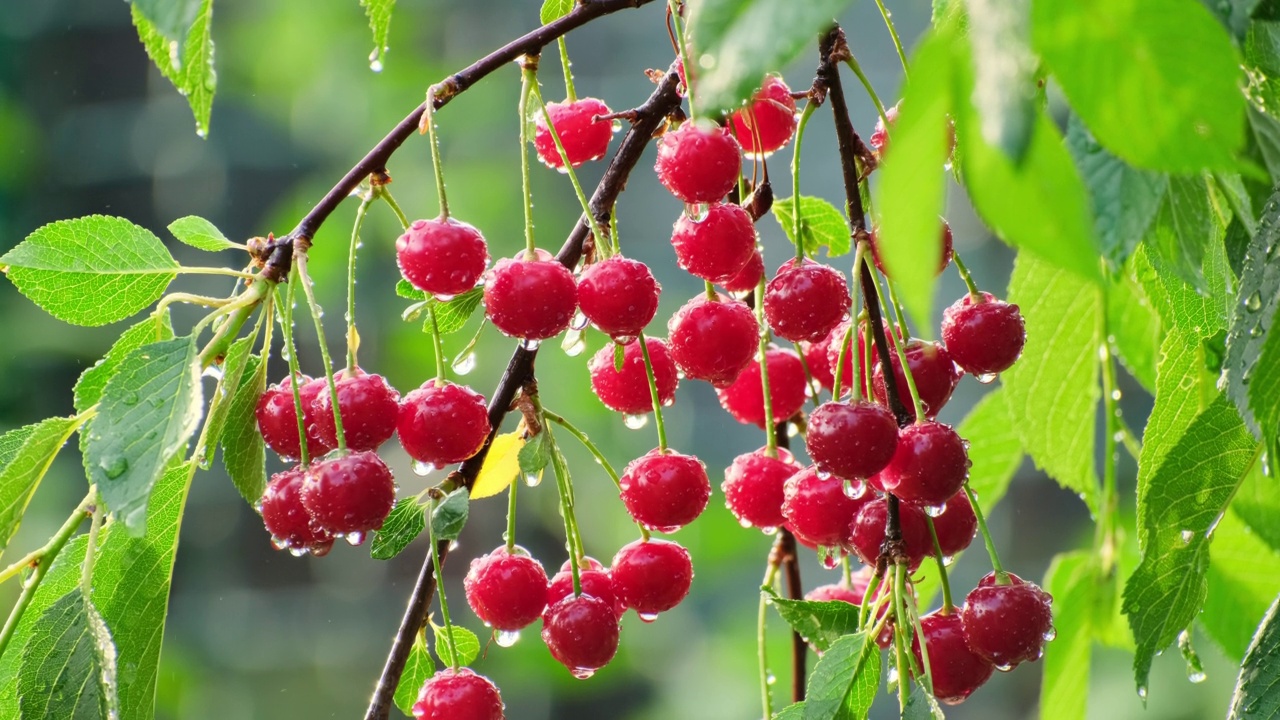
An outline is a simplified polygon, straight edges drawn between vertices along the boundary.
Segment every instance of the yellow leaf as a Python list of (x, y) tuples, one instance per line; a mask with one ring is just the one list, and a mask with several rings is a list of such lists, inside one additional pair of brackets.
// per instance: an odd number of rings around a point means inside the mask
[(519, 452), (525, 444), (519, 431), (494, 436), (487, 455), (470, 492), (470, 498), (474, 500), (497, 495), (507, 488), (519, 475)]

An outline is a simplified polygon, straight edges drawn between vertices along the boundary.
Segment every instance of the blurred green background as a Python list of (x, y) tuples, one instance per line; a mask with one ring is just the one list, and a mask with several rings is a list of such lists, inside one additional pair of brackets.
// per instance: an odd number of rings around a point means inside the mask
[[(341, 174), (421, 99), (427, 86), (537, 24), (539, 0), (400, 0), (391, 27), (391, 51), (381, 74), (369, 70), (370, 33), (356, 1), (219, 0), (214, 15), (218, 85), (209, 140), (199, 140), (185, 102), (149, 63), (133, 32), (125, 2), (44, 0), (0, 3), (0, 253), (50, 220), (99, 213), (124, 216), (157, 232), (181, 215), (204, 215), (234, 239), (287, 231)], [(422, 540), (390, 563), (370, 560), (366, 548), (338, 547), (323, 560), (273, 552), (260, 522), (217, 467), (197, 477), (188, 506), (174, 581), (160, 677), (158, 716), (183, 720), (361, 716), (425, 550)], [(513, 649), (490, 646), (475, 668), (500, 684), (511, 720), (570, 718), (727, 720), (759, 717), (754, 628), (758, 586), (771, 539), (738, 527), (717, 493), (704, 516), (675, 537), (693, 552), (697, 576), (690, 599), (649, 626), (628, 615), (617, 660), (589, 681), (577, 681), (551, 659), (532, 627)], [(467, 93), (438, 116), (453, 214), (483, 229), (495, 257), (513, 254), (522, 244), (516, 102), (520, 75), (514, 64)], [(74, 378), (104, 352), (121, 327), (90, 329), (62, 326), (0, 282), (0, 431), (70, 411)], [(363, 366), (407, 392), (432, 374), (431, 344), (418, 325), (401, 322), (393, 250), (398, 228), (390, 212), (377, 207), (366, 226), (358, 290)], [(580, 94), (600, 96), (616, 110), (638, 105), (653, 87), (642, 70), (667, 67), (672, 56), (660, 4), (598, 20), (569, 38)], [(1159, 658), (1146, 712), (1133, 690), (1127, 654), (1095, 651), (1091, 716), (1201, 719), (1223, 714), (1235, 672), (1204, 639), (1209, 682), (1192, 686), (1178, 657)], [(1084, 506), (1027, 464), (991, 521), (1007, 567), (1039, 580), (1054, 553), (1086, 544), (1090, 527)], [(677, 269), (667, 239), (681, 206), (658, 185), (645, 159), (628, 185), (618, 213), (626, 254), (649, 262), (665, 287), (658, 325), (701, 285)], [(631, 431), (590, 394), (584, 356), (568, 357), (552, 341), (538, 357), (544, 402), (585, 428), (619, 467), (655, 445), (652, 425)], [(696, 454), (708, 464), (714, 483), (732, 457), (763, 444), (758, 430), (737, 425), (722, 412), (709, 385), (685, 381), (667, 420), (673, 448)], [(605, 561), (635, 534), (610, 483), (586, 453), (566, 439), (588, 551)], [(84, 491), (75, 451), (68, 447), (37, 494), (10, 555), (39, 546)], [(860, 2), (842, 19), (854, 51), (886, 102), (895, 99), (902, 72), (874, 3)], [(948, 215), (960, 249), (983, 287), (1003, 291), (1013, 256), (981, 227), (955, 186)], [(501, 543), (505, 500), (478, 501), (445, 576), (459, 622), (483, 632), (460, 592), (467, 560)], [(1040, 667), (1033, 665), (996, 677), (950, 718), (1035, 718)], [(355, 206), (348, 202), (316, 238), (312, 266), (338, 347), (346, 247)], [(553, 571), (565, 558), (553, 484), (520, 494), (519, 540)], [(533, 176), (538, 244), (557, 248), (579, 214), (565, 178), (537, 165)], [(392, 160), (393, 192), (411, 217), (436, 214), (426, 142), (415, 137)], [(817, 114), (805, 145), (803, 191), (838, 202), (843, 195), (828, 113)], [(487, 329), (468, 382), (487, 395), (505, 364), (512, 343)], [(928, 26), (928, 0), (890, 2), (908, 45)], [(780, 707), (790, 683), (786, 635), (775, 616), (770, 641)], [(415, 476), (395, 442), (382, 450), (407, 494), (439, 480)], [(957, 563), (952, 580), (961, 595), (989, 568), (979, 550)], [(966, 378), (942, 418), (956, 423), (987, 389)], [(774, 219), (759, 223), (770, 269), (791, 253)], [(855, 124), (866, 135), (874, 125), (874, 109), (851, 77), (847, 80)], [(1149, 409), (1147, 397), (1125, 378), (1125, 411), (1136, 423)], [(808, 86), (815, 60), (806, 57), (784, 73), (794, 90)], [(241, 258), (209, 258), (175, 242), (172, 250), (186, 264), (237, 263)], [(837, 579), (806, 552), (805, 587)], [(543, 80), (548, 100), (563, 93), (555, 60), (548, 55)], [(304, 328), (303, 369), (318, 374), (319, 352)], [(957, 276), (948, 270), (938, 297), (947, 304), (964, 291)], [(786, 177), (789, 148), (773, 160), (774, 179)], [(196, 291), (226, 292), (226, 282), (189, 282)], [(595, 185), (604, 163), (582, 169), (584, 185)], [(446, 352), (458, 352), (470, 332), (446, 338)], [(1132, 489), (1133, 464), (1122, 456), (1121, 482)], [(897, 708), (884, 697), (874, 716), (891, 718)], [(12, 583), (0, 589), (5, 608), (18, 591)], [(596, 332), (588, 335), (588, 354), (605, 344)]]

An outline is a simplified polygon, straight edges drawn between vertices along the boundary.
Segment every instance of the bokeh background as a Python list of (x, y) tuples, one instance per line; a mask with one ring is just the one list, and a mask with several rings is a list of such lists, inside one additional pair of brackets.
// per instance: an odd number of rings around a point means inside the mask
[[(148, 62), (123, 1), (0, 2), (0, 253), (48, 221), (96, 213), (124, 216), (159, 233), (175, 218), (193, 214), (209, 218), (231, 238), (286, 232), (343, 172), (421, 99), (427, 86), (537, 24), (539, 0), (401, 0), (396, 9), (385, 71), (370, 71), (371, 35), (356, 1), (219, 0), (214, 15), (218, 84), (209, 139), (198, 138), (186, 103)], [(360, 717), (427, 546), (421, 539), (389, 563), (369, 559), (367, 549), (342, 546), (321, 560), (274, 552), (258, 518), (216, 466), (194, 483), (182, 531), (159, 681), (158, 717), (191, 719)], [(475, 668), (500, 684), (511, 720), (558, 718), (730, 720), (759, 717), (754, 628), (758, 588), (771, 538), (738, 527), (717, 493), (704, 517), (676, 537), (693, 551), (697, 575), (691, 597), (649, 626), (628, 615), (617, 660), (590, 681), (577, 681), (552, 661), (533, 628), (510, 650), (491, 645)], [(522, 246), (516, 103), (520, 76), (514, 64), (467, 93), (438, 116), (453, 213), (483, 229), (497, 258)], [(91, 329), (62, 326), (0, 282), (0, 431), (71, 411), (71, 385), (106, 349), (123, 326)], [(362, 364), (406, 393), (432, 375), (432, 350), (419, 325), (401, 321), (393, 246), (399, 228), (389, 211), (376, 206), (364, 233), (358, 288)], [(660, 4), (598, 20), (569, 38), (579, 93), (602, 97), (616, 109), (637, 105), (653, 87), (642, 70), (666, 67), (672, 58)], [(1159, 657), (1146, 710), (1134, 692), (1127, 654), (1096, 649), (1089, 710), (1095, 718), (1208, 718), (1224, 713), (1235, 672), (1206, 638), (1198, 643), (1210, 680), (1192, 686), (1179, 657)], [(1087, 544), (1091, 526), (1084, 507), (1027, 463), (990, 521), (1008, 568), (1039, 580), (1053, 554)], [(667, 239), (681, 206), (657, 184), (646, 158), (630, 182), (618, 212), (625, 252), (650, 264), (665, 286), (659, 323), (701, 287), (677, 268)], [(591, 395), (583, 356), (569, 357), (551, 341), (537, 361), (545, 402), (586, 429), (618, 467), (655, 446), (654, 428), (629, 429)], [(733, 457), (763, 444), (759, 431), (732, 422), (705, 383), (684, 382), (667, 417), (672, 447), (701, 456), (716, 478)], [(606, 560), (635, 534), (606, 475), (566, 436), (588, 552)], [(85, 490), (74, 447), (67, 447), (36, 496), (10, 556), (40, 545)], [(896, 99), (902, 71), (874, 3), (858, 2), (842, 18), (851, 46), (886, 103)], [(980, 226), (959, 189), (952, 187), (948, 216), (960, 249), (983, 287), (1003, 291), (1013, 255)], [(460, 592), (467, 560), (500, 544), (506, 503), (502, 497), (478, 502), (445, 575), (458, 621), (484, 635)], [(345, 254), (355, 204), (347, 203), (316, 238), (312, 265), (338, 354)], [(950, 718), (1035, 718), (1040, 667), (1033, 664), (996, 677)], [(554, 571), (565, 557), (553, 483), (520, 494), (519, 540)], [(538, 244), (557, 248), (579, 215), (566, 178), (539, 166), (533, 169)], [(427, 144), (416, 137), (392, 160), (393, 192), (411, 217), (436, 214)], [(803, 191), (840, 203), (842, 193), (829, 112), (817, 113), (805, 144)], [(512, 343), (487, 329), (467, 382), (488, 394), (505, 364)], [(929, 24), (928, 0), (890, 1), (898, 27), (909, 46)], [(790, 684), (786, 632), (774, 616), (771, 651), (780, 707)], [(415, 493), (439, 477), (417, 477), (395, 442), (383, 448), (404, 493)], [(966, 378), (941, 418), (957, 423), (987, 388)], [(980, 549), (956, 564), (952, 582), (961, 594), (989, 569)], [(792, 252), (774, 219), (759, 222), (770, 269)], [(855, 125), (866, 135), (875, 111), (853, 78), (846, 79)], [(1149, 411), (1149, 399), (1125, 377), (1124, 411), (1136, 423)], [(807, 552), (803, 572), (807, 588), (837, 579)], [(809, 84), (816, 58), (806, 57), (784, 73), (796, 90)], [(556, 61), (549, 54), (542, 79), (548, 100), (563, 93)], [(209, 257), (171, 242), (186, 264), (233, 263), (241, 258)], [(303, 370), (320, 372), (317, 345), (303, 327)], [(950, 270), (941, 280), (939, 299), (947, 304), (964, 290)], [(1134, 466), (1122, 456), (1121, 484), (1131, 499)], [(774, 178), (785, 178), (791, 149), (773, 158)], [(184, 281), (198, 292), (226, 292), (225, 283)], [(471, 332), (447, 337), (446, 352), (457, 353)], [(583, 184), (594, 185), (604, 163), (582, 169)], [(881, 698), (875, 717), (893, 717), (893, 700)], [(0, 588), (4, 608), (17, 594), (12, 583)], [(589, 333), (587, 354), (606, 341)]]

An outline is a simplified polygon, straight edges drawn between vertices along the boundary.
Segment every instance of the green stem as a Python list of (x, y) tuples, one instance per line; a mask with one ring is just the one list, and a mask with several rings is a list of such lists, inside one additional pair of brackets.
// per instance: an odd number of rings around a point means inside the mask
[(852, 588), (852, 579), (851, 562), (847, 554), (841, 558), (842, 572), (842, 582), (846, 588)]
[(214, 275), (234, 277), (239, 279), (250, 280), (256, 280), (257, 276), (252, 273), (225, 268), (211, 267), (192, 267), (184, 266), (177, 269), (178, 274), (197, 275)]
[(428, 517), (428, 525), (430, 549), (442, 617), (447, 637), (448, 661), (456, 673), (460, 668), (460, 664), (450, 616), (441, 568), (438, 543), (434, 535), (434, 527)]
[(557, 40), (561, 64), (564, 78), (566, 93), (566, 98), (571, 102), (576, 101), (577, 97), (571, 70), (571, 63), (568, 55), (566, 41), (562, 35)]
[(719, 300), (717, 293), (713, 284), (711, 281), (705, 281), (705, 296), (709, 301), (718, 302)]
[[(902, 369), (913, 405), (917, 423), (924, 422), (927, 417), (910, 368), (907, 362), (903, 342), (894, 342), (893, 346), (899, 361), (899, 367)], [(896, 295), (896, 291), (892, 282), (886, 278), (890, 302), (889, 303), (896, 315), (898, 326), (898, 331), (901, 337), (909, 337), (903, 312)], [(877, 288), (877, 296), (884, 297), (880, 292), (879, 283), (874, 272), (870, 273)]]
[(300, 452), (299, 462), (303, 468), (309, 466), (310, 461), (303, 407), (300, 394), (301, 376), (293, 334), (293, 312), (295, 301), (295, 289), (298, 283), (296, 265), (291, 269), (285, 301), (280, 304), (281, 323), (288, 360), (290, 382), (299, 438)]
[(695, 120), (694, 82), (694, 70), (690, 63), (682, 20), (677, 5), (683, 5), (683, 0), (668, 0), (668, 5), (674, 27), (677, 44), (677, 52), (685, 73), (686, 94), (689, 101), (689, 118), (691, 122)]
[(599, 242), (607, 237), (591, 210), (589, 202), (572, 166), (558, 130), (551, 121), (536, 79), (536, 72), (526, 69), (524, 72), (527, 80), (531, 81), (531, 91), (538, 102), (547, 121), (547, 126), (562, 161), (564, 170), (570, 180), (585, 217), (596, 241)]
[[(861, 330), (863, 334), (863, 342), (861, 346), (863, 349), (863, 360), (860, 368), (864, 368), (868, 371), (863, 374), (863, 387), (866, 396), (873, 396), (873, 373), (872, 369), (874, 364), (872, 359), (874, 350), (873, 331), (868, 315), (866, 322), (860, 324)], [(863, 314), (865, 314), (865, 308), (863, 308)]]
[(378, 197), (385, 201), (394, 213), (404, 229), (408, 228), (410, 223), (407, 217), (384, 184), (380, 189), (378, 193)]
[(202, 350), (199, 356), (201, 367), (207, 367), (225, 354), (248, 318), (255, 310), (265, 296), (269, 294), (274, 286), (270, 281), (258, 280), (233, 301), (222, 307), (200, 322), (193, 331), (193, 335), (198, 335), (205, 324), (213, 319), (215, 315), (222, 314), (222, 321), (217, 327), (215, 334)]
[(766, 436), (766, 455), (771, 458), (778, 458), (777, 428), (774, 420), (772, 399), (768, 372), (767, 357), (769, 342), (769, 337), (764, 316), (763, 301), (765, 290), (765, 278), (762, 277), (755, 290), (755, 309), (757, 321), (759, 325), (759, 362), (763, 399), (764, 421), (764, 428)]
[(445, 364), (442, 340), (437, 317), (436, 302), (428, 299), (427, 308), (433, 346), (436, 358), (436, 384), (438, 388), (446, 383)]
[(988, 528), (984, 514), (980, 507), (975, 494), (966, 482), (964, 490), (970, 502), (978, 523), (979, 529), (990, 557), (997, 580), (997, 584), (1008, 584), (1007, 574), (1001, 565), (995, 545)]
[(979, 304), (985, 300), (973, 279), (967, 267), (962, 260), (959, 254), (953, 250), (952, 257), (958, 271), (968, 290), (972, 304)]
[(1103, 478), (1097, 537), (1095, 543), (1095, 551), (1099, 558), (1104, 575), (1110, 573), (1117, 559), (1116, 529), (1118, 508), (1117, 479), (1117, 438), (1122, 434), (1123, 423), (1118, 405), (1120, 393), (1117, 387), (1112, 353), (1109, 344), (1105, 339), (1109, 336), (1105, 317), (1101, 319), (1103, 326), (1103, 342), (1100, 349), (1102, 370), (1102, 388), (1105, 424), (1103, 456)]
[(872, 601), (881, 585), (884, 579), (882, 575), (876, 575), (874, 573), (867, 587), (864, 591), (864, 596), (860, 608), (859, 619), (860, 627), (864, 629), (870, 626), (874, 621), (875, 614), (870, 613), (874, 608), (877, 603)]
[(894, 576), (892, 594), (894, 625), (895, 665), (898, 671), (898, 690), (900, 710), (904, 710), (909, 697), (909, 688), (911, 675), (909, 662), (906, 658), (908, 654), (905, 649), (904, 627), (910, 626), (902, 621), (906, 620), (903, 601), (900, 591), (902, 566), (893, 566)]
[(883, 0), (876, 0), (877, 5), (888, 29), (904, 71), (904, 76), (908, 76), (908, 63), (901, 40), (892, 20), (891, 14), (884, 5)]
[(372, 195), (361, 200), (357, 210), (349, 246), (348, 259), (346, 321), (347, 325), (346, 342), (347, 349), (346, 358), (346, 367), (349, 374), (353, 374), (357, 366), (357, 354), (359, 339), (355, 319), (355, 300), (356, 266), (357, 249), (360, 242), (360, 232), (369, 207), (376, 196)]
[[(907, 602), (908, 597), (904, 597), (904, 605), (909, 617), (911, 627), (921, 651), (921, 666), (917, 669), (921, 672), (916, 676), (921, 684), (930, 695), (934, 694), (929, 653), (919, 612), (915, 602)], [(914, 654), (912, 660), (914, 668)]]
[[(767, 638), (768, 596), (762, 591), (759, 604), (757, 623), (757, 641), (758, 665), (763, 715), (766, 720), (773, 717), (772, 702), (769, 679), (769, 669), (767, 649)], [(774, 585), (779, 570), (779, 566), (769, 561), (762, 585), (768, 587)]]
[(434, 117), (435, 108), (434, 104), (437, 93), (437, 85), (428, 90), (422, 122), (428, 132), (432, 164), (436, 184), (440, 210), (440, 218), (446, 220), (450, 217), (441, 160), (441, 152)]
[[(578, 440), (604, 469), (616, 487), (621, 490), (620, 477), (608, 459), (590, 439), (587, 435), (564, 417), (544, 407), (542, 411), (545, 419), (556, 423), (565, 429)], [(650, 537), (650, 533), (644, 526), (637, 522), (643, 538), (646, 542)]]
[(223, 298), (178, 292), (165, 295), (158, 303), (156, 310), (160, 311), (172, 304), (178, 302), (210, 308), (221, 308), (233, 302), (236, 298)]
[(835, 374), (833, 380), (833, 399), (838, 401), (843, 391), (843, 379), (844, 369), (847, 365), (850, 348), (852, 341), (855, 325), (851, 323), (842, 337), (837, 357), (837, 363), (835, 369)]
[(942, 587), (943, 599), (942, 614), (949, 614), (954, 607), (948, 575), (943, 553), (935, 526), (933, 518), (926, 516), (927, 523), (934, 548), (934, 554)]
[(517, 497), (517, 489), (520, 484), (520, 479), (515, 479), (509, 486), (509, 499), (507, 513), (506, 546), (508, 554), (513, 554), (516, 543), (516, 519)]
[(1135, 432), (1124, 419), (1122, 415), (1120, 419), (1121, 426), (1122, 442), (1126, 450), (1135, 461), (1139, 460), (1141, 453), (1142, 445), (1140, 440)]
[(329, 351), (325, 337), (321, 317), (322, 311), (315, 299), (312, 284), (307, 268), (308, 260), (306, 251), (295, 247), (294, 266), (297, 270), (299, 280), (308, 304), (309, 311), (314, 323), (326, 380), (331, 398), (335, 400), (331, 402), (334, 418), (338, 450), (345, 454), (346, 443), (336, 387)]
[(803, 346), (798, 342), (793, 342), (793, 346), (801, 362), (805, 375), (806, 387), (810, 394), (810, 398), (815, 408), (821, 404), (820, 396), (821, 388), (815, 379), (806, 359)]
[(664, 453), (668, 448), (660, 397), (644, 331), (639, 331), (636, 342), (640, 343), (651, 400), (660, 451)]
[(865, 74), (856, 58), (850, 53), (849, 57), (846, 59), (846, 63), (861, 83), (875, 106), (883, 126), (887, 131), (890, 124), (888, 120), (884, 106), (869, 79)]
[[(855, 309), (859, 308), (862, 301), (862, 296), (858, 289), (863, 265), (866, 261), (867, 243), (859, 242), (856, 247), (852, 273), (853, 282), (851, 286), (852, 305)], [(872, 366), (869, 361), (864, 360), (852, 364), (852, 376), (851, 403), (857, 403), (863, 399), (863, 372), (864, 368), (869, 372)], [(850, 335), (841, 349), (841, 355), (848, 351), (853, 352), (856, 347), (852, 335), (853, 330), (859, 325), (855, 322), (850, 323)], [(856, 318), (859, 314), (855, 312), (851, 317)], [(864, 344), (870, 346), (869, 342), (864, 340)]]
[(94, 565), (95, 564), (98, 536), (104, 517), (102, 502), (95, 485), (90, 492), (94, 497), (90, 528), (88, 534), (85, 557), (82, 565), (81, 590), (86, 598), (90, 597)]
[(806, 103), (797, 125), (791, 168), (792, 176), (792, 235), (796, 248), (796, 260), (804, 260), (804, 250), (801, 232), (800, 188), (801, 148), (807, 123), (816, 108), (817, 104), (811, 101)]
[[(580, 563), (581, 557), (581, 540), (578, 532), (571, 483), (567, 469), (564, 467), (560, 453), (552, 452), (551, 462), (556, 481), (560, 505), (560, 511), (563, 519), (570, 558), (574, 595), (581, 595)], [(550, 433), (550, 427), (546, 426), (543, 431)], [(550, 435), (552, 441), (554, 444), (554, 436)]]
[(537, 80), (533, 71), (522, 69), (520, 97), (519, 101), (521, 170), (526, 258), (532, 260), (536, 254), (536, 244), (534, 238), (533, 206), (531, 188), (528, 125), (526, 114), (531, 89)]

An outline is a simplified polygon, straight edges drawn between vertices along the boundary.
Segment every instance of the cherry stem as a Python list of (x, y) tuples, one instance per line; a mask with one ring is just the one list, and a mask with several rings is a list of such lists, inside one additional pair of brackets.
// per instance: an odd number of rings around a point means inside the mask
[(850, 52), (845, 62), (861, 83), (875, 106), (883, 126), (888, 133), (890, 125), (883, 104), (873, 86), (861, 67), (855, 56)]
[[(544, 407), (543, 412), (544, 418), (553, 422), (564, 428), (580, 442), (604, 469), (617, 488), (621, 490), (620, 476), (607, 458), (587, 435), (564, 417)], [(650, 538), (650, 532), (637, 521), (642, 537), (647, 542)]]
[(97, 542), (104, 516), (102, 501), (96, 485), (91, 488), (92, 504), (91, 524), (87, 536), (86, 553), (83, 561), (80, 588), (83, 595), (88, 601), (91, 591), (94, 566), (97, 553)]
[[(863, 379), (863, 383), (865, 394), (869, 397), (874, 395), (873, 388), (873, 355), (875, 348), (872, 329), (869, 320), (862, 329), (864, 350), (863, 351), (863, 365), (867, 370)], [(864, 312), (861, 314), (866, 314), (864, 305)]]
[[(560, 510), (563, 519), (570, 558), (573, 589), (575, 597), (581, 595), (580, 562), (583, 553), (581, 539), (577, 526), (571, 480), (567, 469), (564, 465), (562, 456), (557, 450), (553, 450), (551, 458), (552, 469), (555, 476), (559, 496)], [(551, 433), (550, 427), (546, 426), (543, 431)], [(550, 433), (549, 437), (554, 445), (554, 435)]]
[[(899, 365), (905, 378), (910, 398), (914, 408), (916, 423), (923, 423), (926, 419), (926, 414), (907, 360), (904, 348), (905, 341), (893, 343), (894, 351), (899, 361)], [(892, 282), (886, 277), (889, 294), (889, 303), (896, 313), (900, 337), (905, 338), (909, 335), (902, 310), (897, 300), (895, 289)], [(877, 292), (879, 295), (879, 287), (873, 272), (873, 280), (877, 285)], [(892, 369), (887, 367), (885, 373), (886, 377)]]
[(667, 449), (667, 438), (661, 406), (661, 401), (657, 385), (650, 354), (644, 333), (642, 329), (637, 335), (636, 342), (640, 343), (654, 416), (659, 446), (659, 450), (665, 453)]
[(903, 629), (907, 626), (902, 594), (903, 585), (901, 576), (905, 568), (899, 565), (893, 565), (892, 612), (894, 619), (895, 664), (898, 671), (898, 690), (900, 710), (904, 709), (909, 698), (909, 688), (911, 675), (909, 662), (906, 658), (908, 654), (905, 649), (905, 639)]
[(515, 478), (509, 486), (509, 499), (507, 513), (506, 548), (509, 555), (513, 553), (516, 543), (516, 519), (517, 497), (517, 489), (521, 481), (521, 478)]
[(892, 20), (891, 14), (884, 5), (883, 0), (876, 0), (876, 3), (884, 20), (893, 42), (904, 71), (904, 76), (908, 77), (908, 64), (899, 35)]
[(934, 553), (942, 588), (943, 599), (942, 614), (949, 614), (954, 606), (948, 575), (943, 553), (937, 533), (933, 517), (925, 516), (934, 548)]
[(594, 214), (592, 213), (589, 202), (573, 168), (557, 128), (552, 122), (536, 78), (536, 63), (532, 70), (526, 68), (524, 72), (528, 81), (531, 82), (531, 90), (541, 109), (550, 134), (554, 142), (563, 165), (563, 169), (568, 176), (597, 245), (607, 238)]
[(1103, 329), (1100, 351), (1102, 369), (1101, 376), (1105, 426), (1103, 456), (1103, 478), (1095, 550), (1100, 558), (1103, 575), (1110, 573), (1117, 559), (1116, 525), (1119, 501), (1117, 491), (1117, 438), (1122, 432), (1123, 421), (1118, 404), (1120, 393), (1117, 387), (1112, 351), (1108, 340), (1109, 330), (1106, 317), (1102, 317), (1100, 321)]
[(392, 196), (389, 190), (384, 185), (380, 187), (377, 196), (386, 202), (396, 216), (402, 227), (407, 230), (410, 224), (409, 220), (398, 204)]
[(967, 267), (962, 260), (958, 252), (953, 250), (952, 255), (952, 259), (958, 271), (968, 290), (971, 300), (971, 304), (979, 304), (985, 301), (983, 296), (973, 279)]
[[(873, 574), (864, 593), (860, 608), (859, 620), (860, 628), (864, 629), (870, 627), (878, 613), (870, 612), (880, 604), (880, 600), (872, 601), (883, 582), (883, 576), (879, 574)], [(881, 598), (885, 597), (882, 593)]]
[(800, 185), (801, 149), (805, 131), (809, 120), (818, 104), (810, 100), (805, 106), (801, 113), (796, 130), (791, 168), (792, 176), (792, 235), (796, 248), (796, 260), (801, 261), (805, 258), (803, 240), (801, 232), (802, 226), (800, 203)]
[(558, 49), (563, 73), (567, 100), (572, 101), (577, 101), (577, 96), (571, 69), (571, 63), (568, 54), (566, 42), (563, 35), (557, 39)]
[(841, 339), (837, 359), (833, 381), (833, 399), (838, 401), (843, 392), (843, 378), (844, 370), (847, 365), (850, 346), (852, 342), (852, 334), (855, 326), (851, 323), (850, 327), (847, 328)]
[(695, 120), (694, 79), (694, 71), (690, 64), (687, 45), (679, 6), (683, 6), (683, 0), (668, 0), (668, 4), (677, 42), (678, 56), (684, 69), (685, 83), (685, 93), (689, 101), (689, 118), (691, 122)]
[(346, 366), (349, 373), (354, 373), (357, 366), (357, 355), (359, 340), (355, 318), (355, 304), (356, 264), (357, 250), (360, 243), (360, 232), (370, 206), (375, 201), (381, 190), (374, 188), (367, 197), (363, 198), (357, 209), (349, 246), (347, 283), (346, 338)]
[(847, 554), (841, 558), (842, 572), (842, 582), (846, 588), (852, 588), (852, 578), (851, 563)]
[(244, 280), (255, 280), (258, 276), (252, 273), (227, 268), (213, 267), (194, 267), (184, 266), (178, 268), (177, 272), (181, 274), (196, 275), (216, 275), (233, 277)]
[(284, 303), (280, 303), (280, 320), (283, 332), (290, 378), (291, 391), (295, 412), (300, 447), (299, 460), (302, 468), (307, 468), (310, 463), (309, 450), (307, 440), (304, 410), (300, 396), (301, 375), (293, 333), (293, 312), (295, 301), (295, 289), (298, 283), (296, 264), (291, 270)]
[(428, 90), (427, 97), (423, 107), (422, 124), (426, 129), (429, 139), (432, 166), (435, 178), (440, 210), (440, 218), (445, 221), (450, 217), (442, 165), (440, 146), (434, 116), (437, 102), (442, 90), (441, 85), (434, 85)]
[(963, 489), (969, 500), (976, 517), (981, 535), (991, 560), (993, 569), (996, 575), (997, 584), (1008, 584), (1007, 574), (1002, 567), (994, 542), (987, 525), (984, 514), (979, 505), (976, 495), (966, 482)]
[(446, 381), (445, 362), (442, 339), (439, 328), (436, 308), (438, 301), (429, 298), (426, 305), (436, 363), (436, 383), (437, 387), (443, 386)]
[[(442, 573), (439, 549), (434, 534), (434, 527), (433, 518), (428, 517), (428, 533), (431, 550), (431, 557), (434, 570), (441, 613), (447, 637), (448, 661), (456, 673), (460, 668), (460, 664), (448, 606)], [(438, 502), (436, 500), (433, 504), (432, 511)]]
[(718, 302), (719, 300), (716, 290), (712, 282), (708, 280), (709, 281), (705, 281), (705, 295), (708, 300), (714, 302)]
[(346, 452), (346, 442), (330, 355), (324, 333), (321, 317), (322, 311), (315, 299), (312, 283), (307, 270), (308, 258), (305, 246), (297, 245), (295, 249), (294, 267), (297, 272), (315, 328), (326, 380), (330, 395), (335, 427), (338, 451)]
[(755, 289), (755, 312), (759, 328), (759, 358), (760, 376), (763, 396), (764, 426), (766, 437), (766, 456), (777, 459), (778, 455), (777, 425), (774, 420), (773, 407), (767, 363), (767, 355), (769, 344), (769, 334), (763, 311), (763, 298), (765, 290), (765, 280), (762, 276)]
[[(921, 662), (919, 667), (915, 664), (914, 653), (911, 657), (912, 667), (920, 683), (931, 696), (933, 692), (933, 687), (931, 671), (931, 664), (925, 635), (918, 608), (909, 596), (904, 601), (904, 607), (907, 611), (911, 627), (921, 651)], [(909, 577), (904, 577), (904, 585), (910, 585)], [(904, 567), (904, 576), (906, 575)]]
[[(773, 718), (772, 697), (769, 680), (770, 675), (767, 648), (768, 593), (761, 592), (758, 610), (757, 627), (757, 655), (763, 714), (763, 718)], [(775, 585), (780, 565), (772, 560), (775, 554), (771, 552), (762, 586), (771, 588)]]
[(798, 342), (793, 342), (793, 346), (801, 362), (805, 375), (806, 387), (810, 395), (810, 399), (816, 409), (820, 404), (820, 396), (821, 388), (813, 374), (806, 358), (803, 346)]

